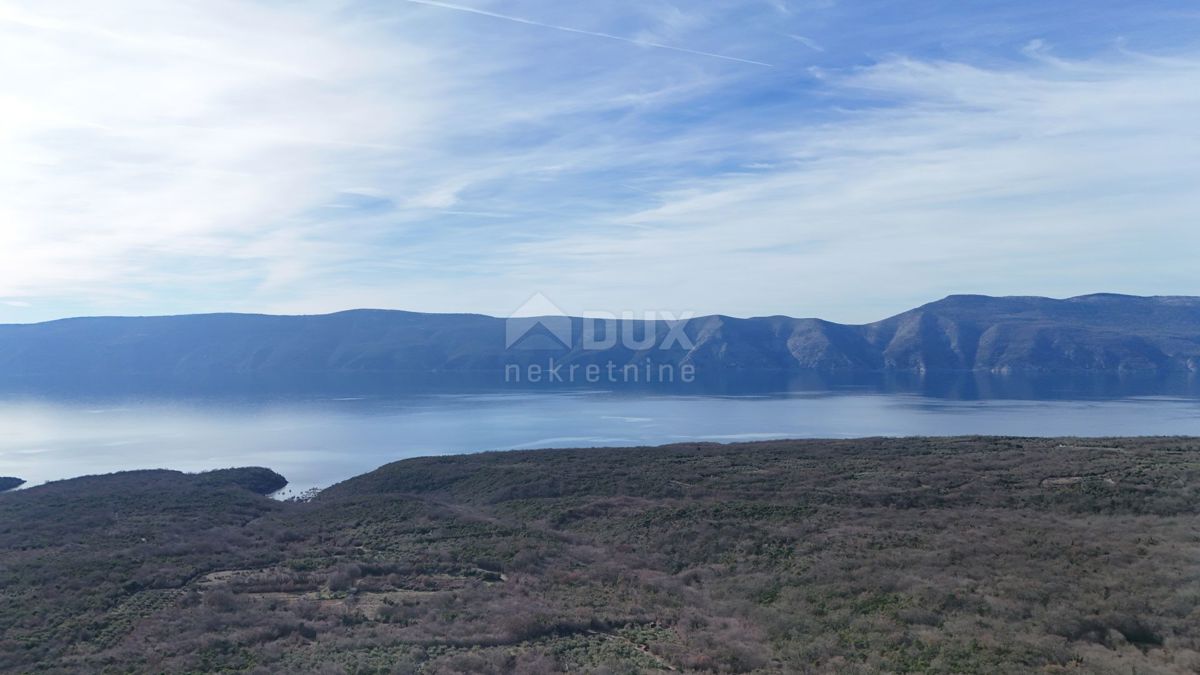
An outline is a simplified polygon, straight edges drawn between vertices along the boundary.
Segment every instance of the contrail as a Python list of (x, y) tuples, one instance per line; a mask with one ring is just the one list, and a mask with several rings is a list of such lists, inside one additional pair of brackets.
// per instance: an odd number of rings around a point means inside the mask
[(597, 32), (541, 22), (435, 0), (403, 0), (410, 3), (430, 6), (489, 17), (527, 25), (618, 41), (645, 47), (667, 50), (763, 67), (773, 67), (772, 64), (746, 59), (663, 44), (629, 38), (601, 32)]

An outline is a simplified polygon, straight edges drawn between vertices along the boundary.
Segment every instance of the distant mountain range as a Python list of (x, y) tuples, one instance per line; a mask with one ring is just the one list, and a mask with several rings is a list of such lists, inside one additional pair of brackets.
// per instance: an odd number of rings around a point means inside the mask
[(280, 316), (223, 314), (132, 318), (80, 318), (25, 325), (0, 325), (0, 377), (25, 379), (54, 378), (208, 377), (225, 375), (290, 376), (490, 372), (551, 359), (563, 364), (690, 364), (703, 371), (956, 372), (1025, 373), (1192, 373), (1200, 371), (1200, 297), (1141, 297), (1101, 294), (1064, 299), (954, 295), (875, 323), (854, 325), (779, 316), (743, 319), (713, 315), (689, 320), (680, 330), (662, 322), (631, 322), (609, 328), (634, 336), (654, 335), (653, 346), (616, 346), (590, 350), (584, 343), (583, 319), (558, 317), (518, 325), (530, 333), (511, 347), (513, 324), (489, 316), (358, 310), (318, 316)]

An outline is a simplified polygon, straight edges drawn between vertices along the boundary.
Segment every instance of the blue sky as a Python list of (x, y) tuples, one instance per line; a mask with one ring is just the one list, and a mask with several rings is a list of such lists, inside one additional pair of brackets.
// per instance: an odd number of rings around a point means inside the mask
[(580, 3), (541, 0), (343, 1), (0, 0), (0, 323), (89, 314), (159, 314), (214, 311), (310, 313), (362, 307), (506, 314), (540, 292), (570, 313), (643, 311), (812, 316), (863, 323), (951, 293), (1070, 295), (1101, 291), (1146, 294), (1200, 294), (1200, 125), (1200, 6), (1193, 2), (852, 2), (848, 0), (617, 0)]

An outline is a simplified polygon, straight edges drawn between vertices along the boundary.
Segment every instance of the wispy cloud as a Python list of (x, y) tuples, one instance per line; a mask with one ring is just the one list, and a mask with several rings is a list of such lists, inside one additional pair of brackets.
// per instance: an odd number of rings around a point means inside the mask
[(1200, 59), (1115, 58), (1045, 62), (985, 68), (954, 63), (897, 59), (845, 74), (829, 83), (832, 90), (871, 105), (816, 126), (784, 125), (745, 137), (746, 147), (773, 148), (774, 168), (766, 173), (733, 172), (680, 183), (662, 193), (656, 205), (621, 218), (637, 230), (596, 230), (523, 246), (519, 258), (574, 262), (555, 269), (593, 303), (605, 292), (589, 292), (584, 273), (620, 265), (629, 296), (664, 279), (685, 281), (655, 295), (668, 306), (684, 305), (697, 296), (746, 313), (773, 313), (788, 296), (788, 310), (865, 321), (954, 290), (1067, 295), (1104, 290), (1151, 293), (1190, 292), (1200, 281), (1190, 256), (1200, 242), (1200, 233), (1191, 225), (1200, 197), (1191, 186), (1200, 174), (1200, 137), (1188, 113), (1200, 104)]
[(587, 30), (537, 21), (510, 15), (434, 0), (402, 0), (409, 3), (423, 5), (462, 12), (543, 28), (581, 35), (617, 41), (648, 48), (660, 49), (758, 66), (771, 67), (771, 64), (758, 61), (671, 45), (641, 39), (625, 37), (608, 33)]
[[(704, 312), (820, 314), (843, 320), (866, 320), (951, 291), (1070, 294), (1098, 290), (1186, 293), (1200, 287), (1195, 251), (1199, 144), (1190, 113), (1200, 105), (1200, 55), (1187, 45), (1161, 45), (1139, 14), (1126, 44), (1097, 33), (1087, 47), (1053, 40), (1054, 25), (1025, 30), (1029, 13), (988, 33), (1001, 42), (928, 52), (927, 22), (871, 22), (836, 3), (613, 2), (587, 6), (531, 0), (479, 0), (478, 7), (423, 0), (428, 9), (361, 0), (156, 2), (143, 0), (0, 1), (0, 299), (0, 322), (89, 313), (154, 313), (215, 310), (312, 312), (366, 306), (503, 313), (539, 290), (571, 311), (661, 309)], [(501, 19), (538, 30), (496, 30)], [(798, 35), (827, 51), (796, 49)]]
[(826, 51), (824, 47), (812, 39), (801, 35), (789, 34), (788, 37), (813, 51), (822, 52)]

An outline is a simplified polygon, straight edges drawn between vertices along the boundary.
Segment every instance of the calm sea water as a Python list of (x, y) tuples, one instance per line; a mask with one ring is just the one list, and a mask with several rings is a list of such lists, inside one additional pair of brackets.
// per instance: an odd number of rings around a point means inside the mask
[(1189, 391), (1156, 394), (1136, 387), (1127, 392), (1106, 389), (1088, 394), (1072, 387), (1047, 396), (1021, 387), (1009, 397), (959, 396), (961, 389), (899, 391), (870, 386), (770, 393), (707, 394), (506, 391), (463, 394), (252, 396), (183, 399), (159, 396), (50, 396), (25, 393), (0, 395), (0, 475), (18, 475), (32, 484), (74, 476), (142, 468), (166, 468), (190, 471), (253, 465), (273, 468), (288, 477), (293, 491), (328, 485), (400, 459), (417, 456), (528, 448), (624, 446), (704, 440), (724, 442), (784, 438), (986, 434), (1039, 436), (1200, 435), (1200, 398)]

